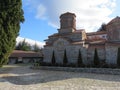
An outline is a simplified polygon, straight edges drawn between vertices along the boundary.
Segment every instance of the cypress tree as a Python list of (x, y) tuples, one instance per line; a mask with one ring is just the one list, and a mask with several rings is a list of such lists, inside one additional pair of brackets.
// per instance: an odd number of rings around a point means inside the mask
[(68, 62), (67, 54), (66, 53), (66, 48), (64, 51), (63, 63), (63, 65), (66, 65)]
[(94, 65), (97, 66), (99, 65), (99, 59), (97, 49), (95, 47), (94, 56)]
[(78, 61), (77, 62), (78, 66), (81, 66), (83, 63), (81, 53), (80, 49), (78, 55)]
[(33, 51), (38, 52), (39, 52), (43, 49), (39, 48), (39, 47), (35, 42), (35, 45), (33, 45)]
[(104, 22), (98, 30), (99, 31), (106, 31), (106, 24)]
[(7, 63), (9, 55), (10, 55), (12, 51), (15, 47), (16, 41), (16, 37), (19, 35), (20, 25), (21, 22), (24, 22), (24, 19), (22, 7), (22, 0), (0, 0), (0, 66), (1, 68), (3, 64)]
[(117, 65), (120, 66), (120, 47), (118, 48), (117, 59)]
[(20, 41), (16, 47), (16, 51), (17, 50), (30, 51), (32, 51), (32, 49), (29, 43), (26, 42), (25, 39), (21, 42)]
[(52, 59), (52, 63), (54, 66), (56, 62), (55, 57), (54, 51), (53, 50)]

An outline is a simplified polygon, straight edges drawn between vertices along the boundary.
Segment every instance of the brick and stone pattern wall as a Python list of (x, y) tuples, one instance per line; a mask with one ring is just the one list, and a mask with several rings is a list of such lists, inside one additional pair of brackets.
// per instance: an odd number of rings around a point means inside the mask
[(85, 57), (87, 56), (86, 49), (81, 45), (83, 44), (79, 45), (71, 45), (67, 47), (66, 48), (68, 53), (67, 54), (69, 63), (77, 64), (78, 57), (79, 53), (79, 49), (80, 50), (82, 58), (84, 64), (86, 64), (87, 59), (86, 61), (87, 58)]
[(59, 34), (63, 34), (70, 33), (75, 31), (75, 29), (71, 28), (68, 28), (64, 29), (59, 29)]
[(75, 30), (76, 32), (76, 17), (74, 13), (70, 13), (69, 12), (62, 14), (60, 17), (60, 25), (59, 34), (70, 33), (74, 32)]
[(120, 43), (117, 44), (112, 42), (113, 43), (106, 43), (105, 48), (106, 46), (105, 50), (106, 48), (106, 60), (107, 64), (112, 65), (110, 64), (115, 64), (116, 66), (117, 62), (117, 58), (118, 48), (120, 47)]
[(47, 63), (51, 63), (52, 54), (54, 49), (53, 48), (52, 46), (46, 46), (43, 51), (44, 59), (43, 61)]
[(71, 28), (76, 29), (76, 17), (74, 13), (70, 13), (69, 12), (62, 14), (60, 17), (60, 29), (62, 29)]
[(52, 55), (53, 49), (55, 53), (56, 63), (63, 64), (64, 52), (66, 50), (67, 57), (68, 59), (68, 63), (73, 64), (77, 64), (78, 57), (78, 53), (80, 49), (81, 50), (82, 58), (84, 64), (88, 63), (87, 59), (86, 61), (87, 57), (86, 59), (87, 56), (86, 49), (82, 48), (84, 47), (79, 46), (67, 45), (69, 46), (60, 47), (64, 49), (61, 49), (61, 50), (54, 47), (48, 47), (44, 49), (44, 62), (52, 63), (51, 62)]
[(67, 40), (63, 38), (59, 38), (58, 40), (53, 43), (53, 45), (55, 53), (56, 63), (61, 63), (62, 65), (63, 61), (64, 51), (66, 50), (67, 53), (66, 47), (69, 46), (70, 42), (69, 44), (69, 40), (68, 42)]
[(69, 37), (71, 40), (75, 42), (83, 40), (82, 39), (82, 32), (79, 33), (71, 34)]
[(87, 55), (86, 50), (83, 46), (82, 44), (78, 45), (74, 45), (72, 44), (68, 41), (62, 38), (59, 38), (58, 40), (54, 42), (53, 46), (48, 46), (44, 48), (44, 62), (48, 62), (51, 63), (52, 54), (53, 50), (55, 53), (56, 63), (62, 64), (63, 63), (64, 53), (66, 49), (67, 59), (68, 57), (68, 63), (77, 64), (79, 49), (81, 51), (83, 62), (85, 63), (89, 62), (85, 59), (87, 59)]
[(89, 45), (88, 49), (87, 50), (87, 58), (90, 63), (88, 64), (93, 64), (94, 57), (95, 47), (97, 49), (99, 60), (101, 61), (105, 60), (105, 46), (103, 45)]
[(111, 21), (111, 22), (107, 24), (106, 29), (107, 27), (108, 40), (111, 41), (120, 41), (120, 17), (116, 17), (116, 18)]
[[(82, 32), (78, 32), (80, 33), (69, 33), (61, 35), (58, 34), (58, 36), (55, 36), (49, 37), (48, 41), (45, 43), (50, 44), (51, 44), (51, 45), (61, 37), (61, 38), (65, 38), (69, 40), (74, 42), (81, 41), (83, 39), (82, 34)], [(60, 36), (60, 37), (59, 38), (59, 36)]]
[[(117, 17), (109, 22), (106, 26), (108, 39), (105, 41), (101, 43), (99, 43), (99, 39), (96, 39), (96, 36), (94, 41), (90, 40), (87, 39), (86, 33), (84, 29), (79, 30), (76, 30), (76, 17), (74, 13), (70, 13), (68, 12), (66, 13), (61, 15), (60, 18), (60, 29), (57, 31), (59, 32), (48, 37), (48, 41), (47, 39), (46, 44), (43, 52), (44, 56), (44, 62), (48, 62), (51, 63), (52, 55), (54, 50), (55, 54), (56, 62), (61, 64), (63, 63), (64, 51), (66, 50), (67, 57), (68, 59), (68, 63), (77, 63), (78, 55), (79, 50), (81, 50), (81, 52), (84, 64), (89, 65), (89, 64), (93, 64), (93, 61), (95, 48), (97, 48), (99, 58), (101, 61), (106, 60), (107, 64), (118, 64), (116, 63), (117, 57), (117, 51), (119, 46), (120, 48), (120, 17)], [(82, 43), (86, 41), (86, 43)], [(93, 33), (95, 33), (94, 31)], [(91, 37), (93, 37), (92, 35)], [(112, 43), (109, 43), (110, 42)]]

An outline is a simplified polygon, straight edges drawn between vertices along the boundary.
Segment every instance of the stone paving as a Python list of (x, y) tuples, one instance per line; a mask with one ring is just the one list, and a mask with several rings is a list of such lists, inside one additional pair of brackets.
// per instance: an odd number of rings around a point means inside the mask
[(0, 90), (120, 90), (120, 75), (113, 75), (95, 74), (89, 73), (71, 72), (59, 71), (41, 70), (34, 70), (29, 68), (30, 66), (21, 65), (23, 66), (18, 65), (20, 66), (12, 66), (14, 67), (8, 66), (4, 68), (0, 69)]

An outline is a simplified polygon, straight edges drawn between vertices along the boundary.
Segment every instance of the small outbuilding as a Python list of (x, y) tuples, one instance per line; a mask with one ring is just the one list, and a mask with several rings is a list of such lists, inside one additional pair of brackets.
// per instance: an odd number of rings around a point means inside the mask
[(10, 55), (8, 64), (15, 64), (20, 62), (25, 63), (31, 63), (41, 61), (43, 60), (43, 54), (41, 52), (27, 51), (18, 50), (14, 50), (11, 55)]

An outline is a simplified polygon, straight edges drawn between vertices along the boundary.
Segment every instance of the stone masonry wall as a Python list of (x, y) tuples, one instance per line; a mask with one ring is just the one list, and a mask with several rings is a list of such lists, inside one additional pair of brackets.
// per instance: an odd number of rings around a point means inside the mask
[(102, 60), (100, 61), (105, 60), (105, 46), (103, 45), (91, 45), (88, 47), (87, 54), (87, 58), (90, 63), (88, 64), (93, 64), (94, 57), (95, 47), (97, 49), (99, 60)]
[(63, 62), (64, 54), (65, 49), (66, 51), (67, 56), (68, 60), (68, 63), (77, 64), (79, 49), (81, 51), (82, 59), (83, 59), (83, 63), (85, 64), (89, 61), (87, 61), (87, 56), (86, 49), (81, 46), (83, 45), (74, 45), (71, 44), (67, 45), (59, 47), (51, 46), (49, 47), (45, 47), (44, 52), (44, 62), (48, 62), (51, 63), (52, 53), (54, 49), (55, 55), (56, 63), (62, 64)]
[(112, 43), (114, 44), (108, 43), (106, 43), (106, 49), (105, 47), (106, 51), (106, 61), (109, 65), (112, 64), (117, 64), (117, 59), (118, 47), (120, 47), (120, 44), (116, 44)]
[(51, 63), (52, 54), (54, 49), (52, 49), (54, 48), (50, 46), (46, 46), (43, 51), (44, 58), (44, 62), (49, 63)]

